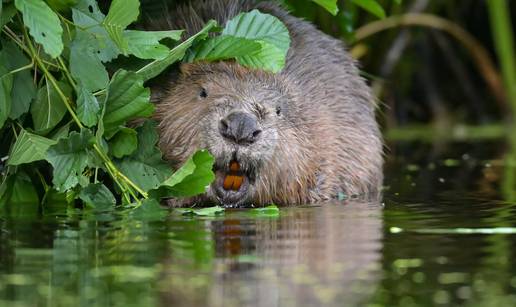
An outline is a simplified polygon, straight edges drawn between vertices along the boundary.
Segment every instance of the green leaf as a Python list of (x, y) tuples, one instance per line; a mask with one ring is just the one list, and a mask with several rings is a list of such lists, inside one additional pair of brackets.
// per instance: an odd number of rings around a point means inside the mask
[(337, 0), (311, 0), (316, 3), (325, 9), (333, 15), (336, 16), (339, 11), (337, 3)]
[(60, 12), (68, 10), (73, 6), (77, 5), (78, 1), (79, 0), (46, 0), (46, 1), (51, 8), (55, 10)]
[(63, 49), (62, 35), (63, 31), (60, 21), (58, 17), (43, 0), (15, 0), (15, 7), (22, 13), (24, 25), (28, 27), (31, 35), (34, 38), (36, 42), (42, 45), (45, 52), (53, 58), (59, 57)]
[(39, 206), (39, 197), (35, 188), (29, 176), (22, 172), (9, 176), (0, 186), (0, 211), (7, 212), (10, 217), (33, 217), (38, 214)]
[(247, 55), (260, 51), (262, 47), (260, 43), (255, 41), (233, 36), (222, 35), (208, 39), (197, 47), (189, 57), (188, 61), (197, 61), (202, 60), (209, 61), (213, 61), (229, 59)]
[(73, 77), (83, 85), (85, 89), (91, 91), (91, 92), (106, 88), (109, 82), (109, 76), (96, 51), (95, 38), (82, 30), (78, 30), (75, 38), (72, 42), (70, 52), (70, 71)]
[(110, 191), (104, 184), (100, 183), (90, 184), (85, 188), (80, 191), (79, 197), (84, 203), (88, 207), (95, 209), (95, 211), (112, 209), (116, 203), (116, 199)]
[(57, 143), (56, 141), (30, 133), (22, 129), (22, 130), (12, 148), (9, 156), (8, 165), (18, 165), (35, 161), (42, 160), (46, 159), (46, 153), (49, 147)]
[(0, 28), (3, 28), (4, 25), (10, 22), (13, 17), (14, 17), (16, 13), (16, 9), (13, 4), (9, 3), (10, 4), (4, 4), (2, 11), (0, 14)]
[(216, 21), (210, 20), (201, 31), (192, 36), (171, 50), (165, 58), (161, 60), (156, 60), (146, 65), (137, 71), (137, 74), (141, 76), (145, 82), (146, 81), (155, 77), (165, 70), (168, 67), (183, 58), (187, 49), (195, 42), (198, 40), (205, 39), (210, 31), (217, 25)]
[(167, 196), (182, 197), (189, 197), (204, 193), (209, 185), (216, 178), (212, 170), (214, 162), (214, 158), (207, 150), (200, 150), (184, 163), (184, 165), (165, 181), (161, 185), (161, 187), (165, 188), (167, 192)]
[(182, 215), (186, 215), (207, 216), (215, 216), (221, 214), (225, 212), (225, 209), (219, 206), (213, 206), (215, 207), (201, 208), (197, 209), (193, 208), (175, 208), (174, 211)]
[(99, 9), (95, 0), (80, 0), (77, 6), (72, 10), (73, 22), (82, 29), (76, 28), (77, 31), (88, 35), (88, 43), (93, 51), (102, 62), (107, 62), (117, 57), (120, 53), (119, 49), (111, 39), (105, 28), (101, 24), (105, 17), (105, 16)]
[(3, 52), (1, 57), (0, 55), (0, 128), (2, 128), (10, 114), (11, 110), (12, 101), (11, 100), (11, 93), (13, 82), (13, 76), (10, 74), (8, 74), (9, 70), (6, 66), (5, 59)]
[[(11, 95), (12, 103), (11, 109), (9, 117), (12, 119), (16, 119), (28, 112), (32, 101), (36, 96), (36, 87), (29, 68), (13, 74), (13, 83)], [(16, 70), (28, 66), (30, 62), (24, 55), (20, 49), (13, 43), (10, 42), (4, 45), (4, 49), (5, 55), (9, 60), (11, 70)]]
[(162, 160), (161, 153), (159, 149), (155, 146), (158, 140), (158, 136), (155, 123), (151, 121), (146, 121), (142, 126), (137, 128), (138, 138), (138, 143), (137, 150), (130, 156), (118, 161), (117, 165), (124, 174), (141, 188), (145, 191), (156, 188), (167, 178), (171, 175), (171, 170), (169, 165)]
[(120, 70), (115, 73), (108, 88), (108, 97), (105, 106), (105, 110), (103, 118), (104, 128), (109, 139), (118, 130), (119, 126), (123, 125), (129, 120), (139, 117), (149, 117), (154, 111), (154, 105), (149, 102), (150, 98), (150, 90), (143, 86), (143, 79), (137, 73)]
[(109, 148), (113, 156), (117, 158), (121, 158), (125, 156), (131, 155), (137, 148), (138, 142), (137, 136), (137, 132), (133, 129), (123, 127), (119, 132), (118, 131), (115, 135), (110, 141)]
[(279, 208), (275, 205), (274, 204), (261, 208), (254, 208), (249, 211), (254, 215), (258, 216), (275, 217), (279, 216), (280, 212)]
[(86, 127), (91, 127), (97, 124), (100, 110), (100, 106), (98, 102), (96, 97), (87, 89), (81, 86), (78, 90), (79, 91), (77, 101), (77, 116)]
[[(32, 104), (30, 109), (34, 125), (35, 132), (46, 133), (56, 126), (63, 118), (67, 111), (66, 107), (55, 89), (53, 85), (46, 83), (46, 85), (39, 89), (37, 95), (36, 99)], [(72, 90), (68, 84), (62, 82), (58, 82), (59, 87), (67, 97), (71, 97)]]
[(108, 14), (103, 22), (104, 27), (112, 39), (117, 45), (121, 51), (125, 54), (128, 48), (128, 44), (127, 40), (123, 37), (123, 30), (130, 24), (136, 20), (139, 14), (139, 8), (140, 4), (139, 0), (114, 0), (111, 4)]
[(123, 34), (125, 39), (128, 43), (128, 52), (142, 59), (164, 59), (169, 54), (170, 50), (167, 46), (160, 44), (159, 41), (165, 38), (169, 38), (173, 40), (179, 40), (183, 32), (182, 30), (164, 31), (146, 31), (126, 30)]
[[(288, 50), (290, 46), (290, 38), (288, 29), (279, 19), (271, 15), (262, 13), (257, 10), (250, 11), (252, 12), (239, 14), (228, 22), (222, 33), (224, 35), (230, 35), (260, 42), (263, 48), (251, 54), (235, 58), (239, 63), (245, 66), (278, 72), (283, 68)], [(272, 61), (274, 64), (268, 65), (266, 64)]]
[(252, 68), (265, 70), (277, 73), (281, 71), (285, 65), (286, 61), (286, 56), (282, 53), (274, 46), (264, 41), (260, 41), (261, 46), (260, 50), (251, 54), (238, 57), (237, 56), (237, 60), (241, 65)]
[(386, 15), (384, 10), (380, 4), (375, 0), (352, 0), (353, 3), (369, 12), (370, 13), (381, 19), (385, 18)]
[(78, 184), (83, 171), (89, 163), (90, 160), (88, 150), (90, 147), (90, 141), (93, 136), (91, 132), (85, 129), (80, 132), (82, 133), (74, 132), (70, 133), (69, 137), (60, 139), (58, 143), (50, 147), (47, 153), (47, 159), (53, 167), (53, 183), (57, 191), (62, 192), (74, 187)]

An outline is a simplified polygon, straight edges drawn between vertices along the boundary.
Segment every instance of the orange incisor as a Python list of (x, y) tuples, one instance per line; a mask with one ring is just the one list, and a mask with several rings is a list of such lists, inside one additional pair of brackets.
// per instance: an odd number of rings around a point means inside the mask
[(232, 190), (237, 191), (239, 190), (241, 186), (243, 181), (243, 177), (241, 173), (239, 172), (240, 170), (240, 166), (238, 162), (234, 161), (230, 163), (230, 171), (225, 177), (224, 181), (223, 186), (225, 190)]

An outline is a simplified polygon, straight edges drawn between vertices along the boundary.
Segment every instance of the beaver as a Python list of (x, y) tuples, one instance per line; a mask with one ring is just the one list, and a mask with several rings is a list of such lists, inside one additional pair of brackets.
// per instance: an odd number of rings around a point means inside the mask
[(234, 61), (187, 63), (181, 64), (174, 77), (152, 88), (157, 98), (156, 118), (160, 136), (159, 145), (166, 159), (174, 167), (178, 167), (200, 148), (208, 149), (215, 158), (214, 170), (216, 178), (204, 194), (197, 197), (171, 201), (169, 205), (178, 206), (214, 201), (228, 207), (270, 204), (285, 205), (306, 204), (330, 200), (340, 195), (377, 195), (382, 182), (382, 139), (375, 117), (375, 102), (365, 81), (359, 74), (357, 64), (347, 52), (342, 42), (323, 33), (310, 23), (291, 15), (278, 3), (247, 0), (200, 0), (178, 7), (169, 12), (168, 28), (185, 29), (186, 34), (192, 35), (198, 32), (208, 20), (214, 19), (222, 26), (237, 14), (255, 9), (279, 18), (290, 31), (291, 44), (283, 71), (275, 73), (243, 67)]

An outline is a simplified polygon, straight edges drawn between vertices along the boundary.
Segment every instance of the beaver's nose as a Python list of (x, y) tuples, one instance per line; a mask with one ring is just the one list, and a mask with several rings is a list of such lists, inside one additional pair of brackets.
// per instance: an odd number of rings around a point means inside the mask
[(259, 138), (261, 134), (262, 130), (259, 129), (258, 122), (256, 117), (250, 114), (243, 112), (232, 112), (220, 121), (219, 126), (219, 131), (223, 137), (241, 145), (250, 144), (256, 142)]

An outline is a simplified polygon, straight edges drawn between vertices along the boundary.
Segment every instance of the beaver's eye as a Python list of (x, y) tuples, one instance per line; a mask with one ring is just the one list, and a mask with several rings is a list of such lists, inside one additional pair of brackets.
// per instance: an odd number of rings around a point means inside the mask
[(276, 114), (279, 116), (281, 113), (281, 107), (277, 106), (276, 109)]
[(201, 89), (199, 93), (199, 96), (202, 98), (206, 98), (208, 97), (208, 93), (207, 93), (206, 89), (202, 88)]

